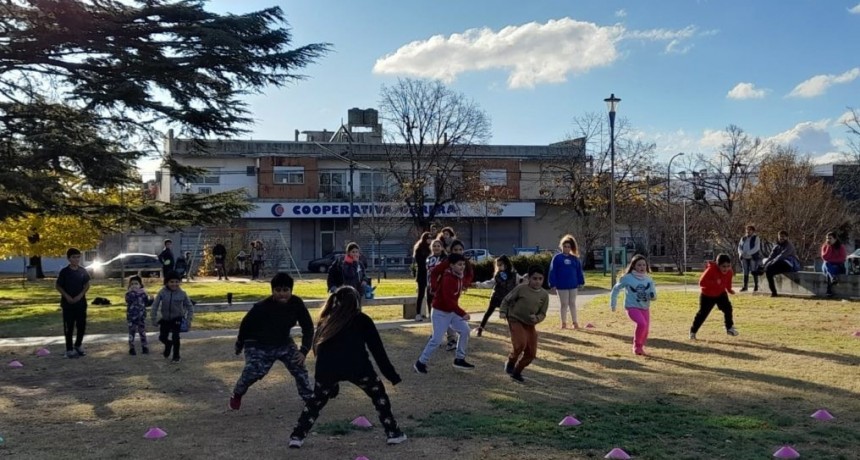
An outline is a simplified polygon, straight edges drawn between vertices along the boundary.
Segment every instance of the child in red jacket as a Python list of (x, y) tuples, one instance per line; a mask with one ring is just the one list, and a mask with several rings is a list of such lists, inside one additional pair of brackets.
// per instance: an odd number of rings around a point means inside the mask
[(690, 339), (695, 341), (697, 332), (705, 321), (715, 305), (724, 313), (726, 331), (729, 336), (736, 336), (740, 333), (734, 327), (732, 312), (732, 305), (727, 294), (735, 294), (732, 285), (733, 274), (731, 257), (725, 254), (719, 254), (715, 261), (708, 261), (706, 269), (700, 278), (699, 284), (701, 289), (699, 310), (694, 319), (690, 332)]

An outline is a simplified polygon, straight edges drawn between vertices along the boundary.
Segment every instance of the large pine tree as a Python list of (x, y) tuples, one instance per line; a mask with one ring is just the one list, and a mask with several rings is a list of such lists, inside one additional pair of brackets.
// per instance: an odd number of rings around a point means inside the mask
[[(123, 221), (132, 228), (153, 229), (162, 226), (204, 225), (234, 218), (251, 207), (239, 191), (201, 197), (186, 196), (173, 203), (133, 200), (120, 204), (99, 199), (100, 193), (123, 187), (141, 188), (134, 162), (145, 155), (162, 154), (163, 128), (176, 128), (181, 135), (197, 138), (234, 136), (242, 133), (252, 120), (242, 97), (270, 86), (281, 86), (304, 77), (296, 72), (328, 52), (330, 45), (323, 43), (290, 48), (292, 38), (283, 13), (278, 7), (240, 15), (221, 15), (206, 11), (202, 0), (0, 0), (0, 220), (36, 213), (85, 216), (94, 223)], [(188, 178), (199, 172), (181, 166), (169, 158), (163, 158), (177, 177)]]

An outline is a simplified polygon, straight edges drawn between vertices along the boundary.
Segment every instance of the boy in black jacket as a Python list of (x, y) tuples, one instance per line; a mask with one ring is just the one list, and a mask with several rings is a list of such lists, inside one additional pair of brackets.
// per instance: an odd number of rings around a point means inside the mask
[[(254, 305), (241, 322), (235, 349), (237, 356), (244, 349), (246, 363), (242, 373), (235, 386), (228, 406), (234, 410), (240, 410), (242, 397), (251, 385), (266, 376), (275, 361), (281, 361), (296, 380), (297, 392), (304, 401), (312, 398), (313, 390), (305, 363), (305, 357), (311, 348), (313, 337), (313, 323), (310, 315), (301, 298), (292, 295), (293, 279), (287, 273), (278, 273), (271, 281), (272, 296)], [(302, 344), (299, 349), (290, 336), (290, 332), (297, 322), (302, 329)]]

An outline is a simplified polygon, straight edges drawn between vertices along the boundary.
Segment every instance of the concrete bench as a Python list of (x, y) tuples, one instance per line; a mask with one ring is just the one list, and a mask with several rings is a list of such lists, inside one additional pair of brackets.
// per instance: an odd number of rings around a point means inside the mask
[[(824, 274), (820, 272), (801, 271), (781, 274), (774, 276), (775, 285), (779, 294), (822, 297), (826, 295), (827, 285)], [(833, 286), (834, 297), (841, 298), (860, 298), (860, 276), (856, 275), (841, 275), (837, 277), (838, 284)]]
[[(373, 306), (398, 305), (402, 306), (404, 319), (413, 319), (417, 314), (417, 300), (415, 296), (395, 296), (391, 297), (377, 297), (373, 299), (362, 299), (362, 307)], [(216, 303), (199, 303), (195, 305), (194, 312), (224, 312), (247, 311), (257, 302), (234, 302), (231, 304), (224, 302)], [(303, 299), (304, 303), (307, 308), (321, 308), (325, 303), (326, 299)]]

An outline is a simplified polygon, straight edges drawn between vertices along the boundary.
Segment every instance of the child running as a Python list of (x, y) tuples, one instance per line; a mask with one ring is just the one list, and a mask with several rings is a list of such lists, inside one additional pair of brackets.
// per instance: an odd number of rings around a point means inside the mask
[(453, 368), (464, 370), (472, 370), (475, 366), (465, 360), (469, 337), (470, 328), (467, 322), (471, 317), (459, 305), (459, 298), (463, 290), (463, 273), (465, 269), (466, 261), (461, 254), (451, 254), (448, 258), (450, 266), (443, 274), (433, 300), (431, 316), (432, 334), (420, 356), (413, 366), (414, 370), (420, 374), (428, 374), (427, 363), (435, 350), (442, 342), (444, 335), (450, 326), (460, 335), (456, 345), (456, 353)]
[(696, 340), (696, 335), (715, 305), (723, 312), (726, 331), (729, 336), (736, 336), (740, 333), (734, 328), (733, 315), (733, 308), (727, 294), (735, 294), (732, 285), (733, 272), (731, 258), (726, 254), (719, 254), (715, 261), (707, 261), (707, 267), (700, 277), (699, 284), (701, 291), (699, 301), (699, 309), (693, 321), (690, 331), (690, 340)]
[(650, 269), (647, 259), (642, 254), (637, 254), (631, 260), (626, 272), (618, 281), (611, 291), (610, 308), (614, 312), (616, 308), (618, 294), (623, 288), (625, 292), (625, 300), (624, 307), (629, 318), (636, 324), (633, 341), (633, 352), (637, 355), (646, 355), (644, 348), (648, 337), (650, 322), (650, 302), (656, 299), (656, 291), (654, 282), (649, 275)]
[(528, 272), (528, 283), (517, 285), (503, 300), (500, 307), (500, 315), (502, 319), (507, 319), (511, 336), (512, 350), (505, 365), (505, 371), (516, 382), (523, 383), (522, 370), (534, 360), (537, 351), (538, 335), (535, 326), (546, 318), (549, 300), (548, 294), (542, 287), (544, 279), (544, 269), (539, 266), (530, 266)]
[(149, 350), (146, 333), (146, 306), (148, 299), (148, 295), (144, 289), (142, 280), (140, 276), (133, 276), (129, 278), (128, 288), (125, 298), (127, 306), (127, 321), (129, 337), (129, 355), (135, 356), (137, 353), (134, 345), (135, 335), (139, 335), (142, 349), (141, 350), (142, 354), (148, 354)]
[(476, 335), (480, 338), (489, 319), (495, 310), (500, 306), (502, 301), (514, 288), (518, 282), (518, 276), (509, 259), (506, 255), (502, 255), (495, 260), (495, 272), (493, 278), (487, 281), (474, 283), (474, 287), (487, 288), (492, 288), (493, 290), (488, 307), (479, 326), (476, 330)]
[(193, 306), (188, 296), (180, 287), (180, 276), (175, 272), (169, 271), (164, 279), (164, 286), (157, 295), (152, 306), (152, 321), (154, 325), (159, 327), (159, 339), (165, 346), (163, 353), (164, 358), (169, 358), (172, 352), (172, 362), (177, 363), (181, 362), (180, 349), (180, 329), (183, 318), (189, 321), (193, 320)]
[(559, 246), (561, 252), (552, 258), (549, 269), (549, 278), (548, 283), (550, 287), (555, 289), (560, 302), (561, 328), (564, 329), (568, 328), (567, 315), (569, 309), (572, 329), (579, 329), (576, 301), (578, 288), (585, 284), (583, 269), (579, 257), (578, 247), (575, 238), (568, 234), (561, 238)]
[(369, 349), (381, 373), (395, 386), (402, 380), (391, 363), (372, 319), (359, 310), (358, 292), (351, 286), (343, 286), (330, 295), (321, 312), (316, 334), (313, 338), (313, 350), (316, 356), (315, 386), (311, 397), (306, 404), (290, 437), (289, 448), (300, 448), (318, 417), (320, 412), (330, 399), (336, 397), (339, 392), (339, 382), (348, 381), (357, 386), (369, 396), (378, 413), (379, 419), (385, 430), (388, 444), (400, 444), (408, 438), (400, 429), (392, 413), (390, 401), (382, 381), (374, 370), (368, 355)]
[[(439, 281), (444, 273), (450, 266), (450, 261), (443, 259), (431, 270), (430, 277), (430, 281), (431, 289), (436, 289), (439, 285)], [(470, 260), (465, 259), (465, 268), (463, 272), (463, 293), (470, 286), (474, 277), (474, 269)], [(457, 335), (453, 328), (449, 328), (446, 333), (447, 338), (446, 351), (454, 351), (457, 347)], [(464, 255), (465, 251), (465, 246), (463, 242), (455, 238), (449, 245), (450, 253)]]
[[(244, 348), (245, 365), (242, 373), (235, 385), (232, 395), (229, 401), (229, 407), (234, 410), (240, 410), (242, 398), (253, 384), (267, 375), (275, 361), (281, 361), (295, 380), (299, 396), (307, 402), (314, 393), (304, 361), (311, 348), (314, 330), (312, 318), (302, 299), (292, 293), (295, 281), (288, 273), (278, 273), (271, 280), (271, 296), (257, 303), (250, 309), (241, 322), (235, 347), (235, 355), (240, 354)], [(297, 347), (290, 335), (291, 330), (298, 322), (302, 331), (302, 348)]]

